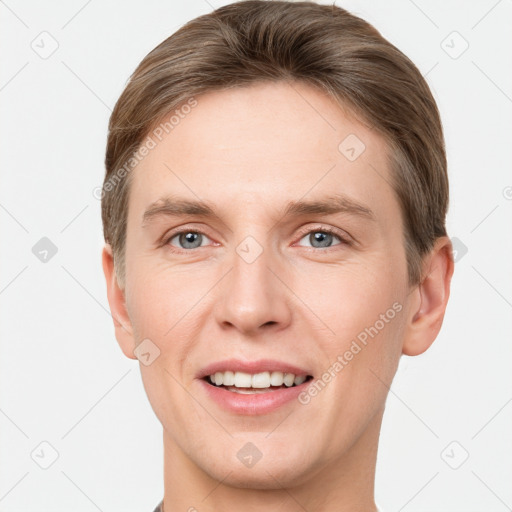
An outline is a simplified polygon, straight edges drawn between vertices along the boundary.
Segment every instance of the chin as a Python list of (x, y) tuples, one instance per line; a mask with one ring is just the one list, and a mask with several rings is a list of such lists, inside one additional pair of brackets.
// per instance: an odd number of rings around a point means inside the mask
[[(275, 490), (294, 487), (308, 480), (304, 467), (297, 468), (297, 462), (289, 460), (283, 461), (277, 466), (265, 465), (262, 460), (257, 465), (261, 464), (260, 468), (254, 467), (250, 469), (246, 468), (242, 469), (227, 466), (218, 474), (210, 474), (210, 476), (228, 486), (243, 489), (247, 488), (265, 490)], [(229, 473), (229, 476), (225, 476)]]
[[(265, 447), (261, 441), (261, 456), (257, 455), (256, 451), (252, 452), (253, 456), (260, 457), (257, 461), (248, 461), (247, 466), (236, 457), (228, 455), (230, 450), (222, 450), (222, 453), (215, 454), (210, 452), (206, 459), (204, 451), (200, 460), (196, 460), (197, 465), (212, 478), (234, 488), (246, 488), (271, 490), (292, 487), (302, 484), (311, 478), (315, 464), (309, 464), (304, 457), (304, 451), (296, 448), (301, 443), (293, 443), (294, 449), (290, 451), (290, 446), (272, 447), (268, 440)], [(232, 452), (237, 455), (240, 450), (239, 446), (244, 446), (246, 441), (237, 440), (237, 450)], [(221, 459), (215, 466), (211, 464), (212, 458)], [(250, 449), (240, 454), (242, 461), (245, 453), (251, 453)]]

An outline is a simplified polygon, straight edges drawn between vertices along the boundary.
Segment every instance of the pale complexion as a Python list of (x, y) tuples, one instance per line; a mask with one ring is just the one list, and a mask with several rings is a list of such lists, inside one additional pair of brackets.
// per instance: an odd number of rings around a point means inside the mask
[[(196, 509), (200, 512), (258, 510), (345, 512), (374, 510), (374, 475), (379, 433), (387, 393), (402, 354), (416, 355), (425, 351), (435, 339), (443, 321), (453, 269), (449, 239), (441, 238), (424, 261), (424, 280), (420, 286), (409, 287), (399, 204), (390, 185), (385, 157), (387, 149), (381, 137), (348, 115), (327, 96), (303, 84), (268, 83), (197, 96), (198, 105), (145, 158), (133, 172), (127, 227), (125, 289), (118, 287), (109, 245), (103, 251), (103, 264), (117, 339), (125, 355), (134, 359), (134, 347), (148, 337), (162, 352), (150, 366), (140, 365), (147, 397), (164, 428), (165, 486), (164, 511)], [(318, 379), (349, 347), (358, 334), (375, 323), (396, 302), (403, 308), (306, 406), (294, 400), (265, 415), (235, 415), (208, 398), (196, 375), (208, 363), (231, 358), (249, 360), (272, 358), (308, 369)], [(143, 222), (144, 212), (168, 197), (207, 203), (216, 215), (151, 215)], [(360, 206), (335, 213), (285, 213), (290, 202), (325, 200), (339, 195)], [(350, 134), (355, 134), (367, 147), (355, 161), (349, 161), (337, 147)], [(250, 235), (263, 251), (256, 260), (248, 264), (235, 249)], [(237, 459), (237, 452), (250, 441), (263, 455), (251, 469)], [(194, 245), (174, 233), (178, 227), (200, 234)], [(323, 235), (324, 244), (315, 242), (314, 234), (330, 228), (336, 233)]]

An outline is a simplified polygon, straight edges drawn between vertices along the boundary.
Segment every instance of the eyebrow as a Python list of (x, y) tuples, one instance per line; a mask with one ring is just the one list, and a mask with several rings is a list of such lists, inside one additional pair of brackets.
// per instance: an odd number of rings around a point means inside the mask
[[(335, 194), (321, 199), (313, 200), (306, 200), (290, 201), (286, 206), (281, 218), (298, 216), (310, 214), (325, 215), (340, 213), (344, 213), (376, 221), (375, 213), (368, 207), (346, 196), (339, 194)], [(144, 228), (152, 219), (160, 217), (173, 217), (194, 216), (208, 218), (219, 218), (219, 216), (215, 211), (214, 207), (207, 202), (200, 200), (192, 200), (170, 196), (165, 196), (150, 204), (150, 205), (143, 214), (142, 225)]]

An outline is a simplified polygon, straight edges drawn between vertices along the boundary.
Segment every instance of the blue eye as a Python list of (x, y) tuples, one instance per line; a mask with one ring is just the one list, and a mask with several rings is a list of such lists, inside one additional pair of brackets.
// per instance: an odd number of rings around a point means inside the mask
[(183, 231), (176, 234), (169, 238), (167, 242), (170, 244), (173, 239), (178, 238), (178, 242), (182, 245), (177, 248), (186, 249), (194, 249), (202, 246), (203, 239), (208, 238), (203, 234), (196, 231)]
[[(329, 230), (322, 229), (324, 230), (317, 230), (311, 231), (302, 238), (301, 240), (307, 239), (311, 247), (316, 248), (326, 248), (332, 246), (333, 239), (338, 239), (343, 244), (343, 239)], [(338, 245), (340, 244), (333, 244)]]
[[(167, 238), (164, 244), (172, 248), (176, 248), (177, 252), (197, 249), (208, 245), (211, 240), (203, 233), (199, 231), (187, 229), (176, 232)], [(342, 245), (350, 245), (349, 241), (329, 228), (316, 228), (305, 232), (299, 242), (301, 242), (305, 239), (308, 241), (306, 247), (311, 247), (315, 249), (327, 249), (333, 246)], [(172, 241), (176, 239), (176, 243)]]

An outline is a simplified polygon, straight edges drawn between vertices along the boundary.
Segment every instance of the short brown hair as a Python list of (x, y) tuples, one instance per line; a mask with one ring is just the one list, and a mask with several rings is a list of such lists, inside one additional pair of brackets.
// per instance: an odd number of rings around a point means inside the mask
[(385, 139), (392, 184), (401, 208), (410, 285), (420, 283), (422, 257), (432, 248), (436, 238), (446, 235), (445, 221), (448, 205), (448, 176), (442, 125), (436, 103), (425, 80), (416, 66), (369, 23), (337, 6), (303, 2), (247, 0), (230, 4), (190, 21), (151, 51), (137, 67), (116, 104), (110, 119), (105, 161), (106, 173), (102, 193), (102, 217), (105, 241), (111, 244), (119, 283), (124, 287), (125, 273), (124, 257), (131, 172), (137, 161), (134, 156), (145, 138), (163, 117), (200, 94), (267, 81), (300, 81), (323, 91)]

